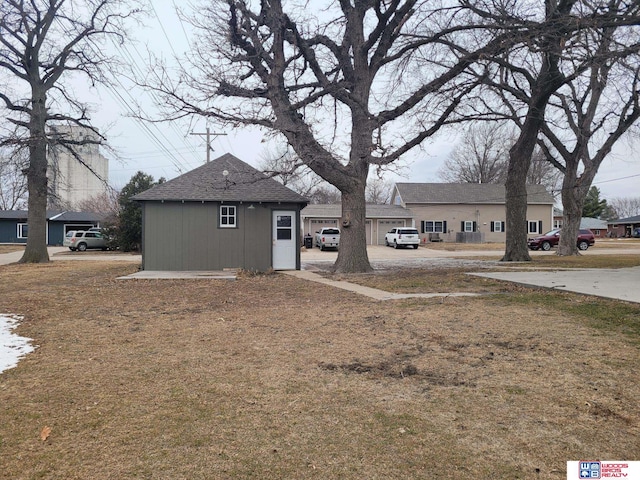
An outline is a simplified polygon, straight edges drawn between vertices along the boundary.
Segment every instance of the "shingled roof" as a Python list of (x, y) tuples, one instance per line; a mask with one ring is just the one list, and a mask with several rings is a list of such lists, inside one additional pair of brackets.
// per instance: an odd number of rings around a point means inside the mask
[[(413, 215), (411, 211), (400, 206), (384, 204), (366, 204), (366, 218), (412, 218)], [(342, 208), (341, 204), (312, 204), (306, 206), (301, 212), (302, 217), (319, 217), (340, 218), (342, 214)]]
[(307, 199), (232, 155), (227, 153), (193, 170), (132, 197), (135, 201), (204, 201), (253, 202), (275, 202), (308, 203)]
[[(505, 204), (505, 185), (491, 184), (453, 183), (395, 183), (403, 204)], [(527, 204), (553, 204), (554, 200), (551, 194), (541, 185), (527, 185)]]

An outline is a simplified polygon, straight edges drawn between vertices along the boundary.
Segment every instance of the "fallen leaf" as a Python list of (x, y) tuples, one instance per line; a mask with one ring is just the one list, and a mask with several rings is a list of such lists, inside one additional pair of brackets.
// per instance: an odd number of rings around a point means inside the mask
[(50, 435), (51, 431), (51, 428), (47, 426), (45, 426), (42, 430), (40, 435), (41, 439), (43, 442), (47, 440)]

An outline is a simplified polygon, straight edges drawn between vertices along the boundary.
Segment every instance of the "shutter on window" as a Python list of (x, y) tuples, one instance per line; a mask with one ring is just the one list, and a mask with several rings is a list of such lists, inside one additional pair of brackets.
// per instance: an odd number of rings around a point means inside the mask
[(465, 227), (465, 223), (463, 220), (461, 223), (461, 227), (460, 231), (463, 232), (465, 231), (464, 225)]
[(475, 220), (473, 223), (473, 232), (476, 232), (477, 230), (477, 223)]
[(443, 233), (448, 233), (447, 230), (447, 222), (445, 221), (443, 221)]
[(495, 225), (494, 221), (491, 221), (490, 224), (490, 232), (494, 232), (495, 230)]
[(543, 233), (543, 229), (542, 231), (543, 226), (543, 222), (541, 220), (539, 221), (538, 222), (538, 233), (541, 234)]
[(425, 222), (423, 219), (421, 222), (421, 233), (425, 233)]

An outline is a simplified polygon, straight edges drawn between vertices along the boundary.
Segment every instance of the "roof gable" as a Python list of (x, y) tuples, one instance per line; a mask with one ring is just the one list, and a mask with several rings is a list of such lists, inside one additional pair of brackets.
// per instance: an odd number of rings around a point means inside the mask
[(308, 203), (307, 199), (234, 156), (228, 153), (182, 175), (132, 197), (132, 199), (139, 201), (214, 201), (275, 202)]
[[(505, 204), (505, 185), (493, 184), (453, 183), (396, 183), (396, 189), (405, 205), (412, 204)], [(553, 198), (542, 185), (527, 185), (527, 204), (554, 204)]]

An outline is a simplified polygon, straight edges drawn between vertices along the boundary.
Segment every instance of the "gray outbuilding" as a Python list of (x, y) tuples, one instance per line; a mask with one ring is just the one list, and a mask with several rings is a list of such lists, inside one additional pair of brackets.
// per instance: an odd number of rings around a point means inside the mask
[(142, 243), (143, 269), (158, 271), (206, 271), (234, 268), (256, 271), (300, 269), (300, 211), (308, 203), (305, 198), (230, 154), (226, 154), (181, 176), (154, 187), (133, 197), (142, 204), (143, 214)]

